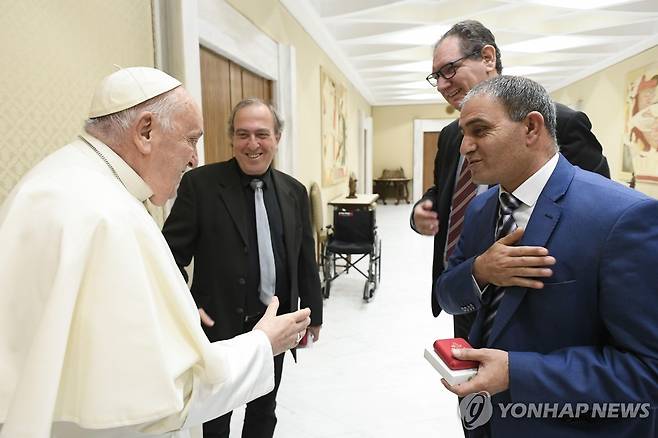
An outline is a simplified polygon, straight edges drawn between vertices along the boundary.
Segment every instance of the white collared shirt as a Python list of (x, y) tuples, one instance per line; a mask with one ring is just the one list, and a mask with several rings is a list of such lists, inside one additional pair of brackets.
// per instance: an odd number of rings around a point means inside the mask
[[(512, 192), (512, 195), (520, 201), (520, 205), (512, 214), (518, 228), (526, 228), (535, 206), (538, 199), (545, 186), (557, 165), (559, 154), (555, 153), (552, 158), (547, 161), (541, 168), (521, 184), (517, 189)], [(503, 190), (502, 186), (499, 186), (499, 199), (500, 194)], [(500, 218), (500, 210), (498, 214)]]

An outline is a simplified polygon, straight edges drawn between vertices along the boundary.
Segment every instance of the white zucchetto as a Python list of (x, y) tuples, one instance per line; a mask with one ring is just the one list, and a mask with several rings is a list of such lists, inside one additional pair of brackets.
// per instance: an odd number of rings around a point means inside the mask
[(132, 67), (121, 69), (105, 77), (95, 90), (90, 109), (89, 118), (95, 118), (115, 113), (130, 108), (182, 85), (180, 81), (157, 69), (148, 67)]

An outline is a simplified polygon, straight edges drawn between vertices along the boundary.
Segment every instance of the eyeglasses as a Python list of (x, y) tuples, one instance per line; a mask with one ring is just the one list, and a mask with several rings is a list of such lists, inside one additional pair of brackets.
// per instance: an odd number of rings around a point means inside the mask
[(447, 80), (452, 78), (456, 75), (457, 69), (460, 66), (455, 66), (455, 64), (463, 60), (475, 55), (479, 55), (482, 49), (480, 49), (459, 58), (442, 66), (441, 68), (427, 76), (426, 79), (433, 88), (437, 86), (439, 77), (442, 77)]

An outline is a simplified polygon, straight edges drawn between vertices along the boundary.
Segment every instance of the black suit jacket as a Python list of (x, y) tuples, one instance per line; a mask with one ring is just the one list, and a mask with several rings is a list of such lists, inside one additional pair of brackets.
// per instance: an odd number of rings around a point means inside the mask
[[(188, 172), (182, 178), (177, 198), (163, 228), (163, 232), (178, 265), (187, 281), (187, 275), (184, 269), (194, 257), (194, 270), (191, 291), (197, 306), (204, 309), (215, 322), (214, 327), (203, 327), (211, 341), (228, 339), (242, 333), (246, 306), (246, 277), (252, 274), (248, 273), (249, 251), (258, 250), (248, 246), (247, 206), (241, 185), (237, 162), (232, 160), (203, 166)], [(295, 179), (272, 168), (272, 177), (282, 213), (290, 283), (289, 298), (290, 307), (285, 309), (279, 308), (279, 314), (297, 310), (299, 300), (302, 307), (309, 307), (311, 311), (311, 326), (322, 325), (322, 300), (317, 266), (315, 260), (314, 243), (309, 212), (309, 201), (305, 187)]]
[[(455, 120), (442, 130), (439, 138), (438, 147), (434, 165), (434, 186), (429, 189), (418, 202), (428, 199), (432, 201), (439, 218), (439, 228), (434, 240), (433, 274), (432, 279), (432, 291), (439, 276), (443, 271), (443, 255), (447, 237), (448, 223), (453, 191), (460, 154), (459, 150), (463, 137), (459, 129), (458, 120)], [(609, 178), (610, 174), (606, 158), (602, 153), (602, 146), (591, 131), (591, 123), (584, 112), (575, 111), (562, 104), (556, 103), (556, 115), (557, 121), (556, 134), (561, 153), (573, 164), (582, 168), (602, 175)], [(472, 321), (468, 314), (457, 317), (455, 323), (456, 335), (467, 335)], [(442, 311), (432, 292), (432, 312), (435, 317)], [(460, 317), (465, 321), (458, 321)]]

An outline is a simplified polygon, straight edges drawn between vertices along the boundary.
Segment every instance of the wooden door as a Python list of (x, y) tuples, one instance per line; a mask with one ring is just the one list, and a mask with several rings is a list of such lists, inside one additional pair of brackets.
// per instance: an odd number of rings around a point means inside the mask
[(224, 160), (232, 156), (232, 150), (226, 130), (226, 123), (231, 113), (231, 89), (228, 85), (230, 84), (230, 63), (227, 59), (217, 55), (201, 46), (200, 55), (200, 60), (202, 87), (202, 104), (204, 124), (204, 140), (205, 160), (206, 164)]
[(230, 105), (232, 109), (242, 98), (242, 78), (241, 69), (239, 65), (229, 62), (229, 84), (230, 92)]
[(423, 138), (423, 193), (429, 189), (430, 187), (434, 185), (434, 163), (435, 157), (438, 151), (437, 146), (440, 132), (423, 132)]
[(240, 100), (251, 97), (257, 97), (268, 103), (272, 102), (272, 81), (262, 77), (219, 55), (201, 45), (200, 50), (200, 56), (202, 91), (202, 101), (204, 124), (204, 144), (205, 154), (204, 158), (206, 164), (228, 160), (233, 156), (231, 143), (227, 133), (227, 125), (232, 109)]
[(271, 82), (247, 70), (243, 69), (241, 70), (242, 88), (242, 98), (253, 97), (258, 97), (267, 102), (271, 101), (270, 91), (271, 87)]

